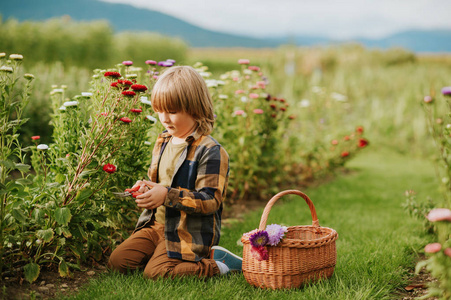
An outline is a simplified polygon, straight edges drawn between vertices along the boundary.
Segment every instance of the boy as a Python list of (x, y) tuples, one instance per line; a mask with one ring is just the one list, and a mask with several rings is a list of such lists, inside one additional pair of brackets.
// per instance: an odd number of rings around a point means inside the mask
[(134, 187), (139, 186), (140, 195), (135, 200), (138, 206), (145, 209), (139, 219), (134, 233), (113, 251), (108, 263), (110, 269), (122, 272), (144, 267), (144, 276), (153, 279), (160, 277), (173, 277), (177, 275), (195, 275), (201, 277), (209, 277), (219, 274), (225, 274), (231, 271), (241, 271), (241, 258), (221, 247), (215, 246), (219, 242), (223, 201), (226, 191), (229, 172), (229, 157), (224, 148), (209, 135), (213, 129), (214, 119), (212, 100), (204, 80), (192, 67), (180, 66), (167, 69), (154, 85), (151, 98), (152, 104), (166, 130), (158, 137), (154, 147), (151, 165), (148, 172), (150, 181), (138, 181)]

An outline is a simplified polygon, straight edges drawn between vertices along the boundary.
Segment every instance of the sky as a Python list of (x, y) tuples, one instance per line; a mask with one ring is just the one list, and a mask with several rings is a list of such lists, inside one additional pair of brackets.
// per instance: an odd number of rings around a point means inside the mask
[(198, 26), (211, 30), (257, 37), (308, 35), (340, 39), (360, 37), (379, 38), (408, 29), (451, 29), (451, 0), (301, 0), (162, 0), (158, 1), (146, 0), (101, 0), (106, 2), (130, 4), (136, 7), (151, 9), (171, 15)]

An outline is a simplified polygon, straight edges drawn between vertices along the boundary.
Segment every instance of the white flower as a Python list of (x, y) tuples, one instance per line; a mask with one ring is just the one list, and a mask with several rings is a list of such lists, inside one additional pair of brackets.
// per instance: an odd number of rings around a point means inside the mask
[(148, 141), (145, 141), (144, 144), (149, 146), (152, 145), (152, 142)]
[(347, 96), (334, 92), (331, 95), (331, 97), (335, 100), (340, 102), (344, 102), (347, 101)]
[(59, 88), (61, 89), (55, 89), (51, 91), (54, 93), (63, 93), (64, 91), (64, 89), (63, 89)]
[(225, 80), (229, 79), (229, 75), (227, 74), (224, 74), (220, 75), (220, 77), (221, 80)]
[(446, 127), (447, 129), (451, 129), (451, 124), (447, 124)]
[(322, 87), (317, 86), (313, 86), (312, 89), (313, 92), (319, 94), (323, 93), (324, 91)]
[(59, 109), (59, 110), (64, 111), (66, 110), (66, 107), (65, 106), (61, 106)]
[(8, 66), (2, 66), (1, 68), (0, 66), (0, 71), (2, 71), (11, 73), (13, 72), (13, 68)]
[(252, 75), (252, 70), (246, 69), (242, 72), (247, 75)]
[(133, 79), (138, 77), (138, 75), (136, 74), (125, 74), (127, 75), (124, 77), (129, 78)]
[(97, 74), (95, 74), (91, 77), (95, 78), (99, 78), (99, 75)]
[(228, 99), (228, 95), (222, 94), (221, 93), (218, 97), (220, 98), (218, 99), (226, 100), (224, 99)]
[(310, 101), (307, 99), (303, 99), (299, 102), (299, 106), (302, 107), (309, 107), (310, 105)]
[(246, 96), (242, 96), (241, 99), (242, 102), (244, 103), (248, 102), (248, 98)]
[(79, 102), (77, 101), (67, 101), (63, 103), (63, 106), (67, 107), (78, 106)]
[(144, 96), (141, 96), (140, 98), (140, 102), (144, 104), (151, 105), (152, 105), (151, 101), (148, 100), (148, 97)]
[(48, 145), (44, 144), (39, 144), (38, 146), (37, 144), (37, 149), (40, 150), (47, 150), (49, 148)]
[(200, 72), (200, 75), (204, 78), (209, 78), (211, 75), (211, 73), (209, 72)]
[(23, 58), (23, 56), (19, 54), (11, 54), (9, 57), (9, 59), (14, 60), (22, 60)]
[(226, 83), (222, 80), (218, 80), (216, 81), (219, 86), (224, 86)]
[(4, 58), (6, 55), (6, 53), (2, 52), (0, 54), (0, 58)]
[(26, 80), (31, 80), (35, 78), (35, 76), (33, 74), (27, 73), (25, 75), (24, 73), (24, 78), (28, 79)]
[(213, 79), (211, 80), (205, 80), (207, 87), (217, 87), (218, 85), (217, 81)]
[(63, 89), (67, 89), (67, 85), (61, 85), (62, 90)]
[(145, 117), (152, 122), (155, 123), (157, 122), (157, 119), (155, 117), (148, 115)]
[(88, 92), (83, 92), (81, 93), (83, 97), (91, 97), (93, 94), (94, 93)]

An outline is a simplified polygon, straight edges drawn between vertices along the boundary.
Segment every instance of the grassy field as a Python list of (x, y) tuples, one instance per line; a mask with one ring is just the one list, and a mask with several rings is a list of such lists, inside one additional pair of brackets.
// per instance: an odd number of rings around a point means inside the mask
[[(418, 252), (427, 241), (421, 223), (411, 218), (402, 207), (405, 190), (412, 189), (418, 192), (418, 199), (426, 199), (427, 196), (438, 197), (437, 185), (430, 162), (404, 156), (380, 149), (370, 149), (350, 163), (350, 173), (333, 181), (305, 191), (315, 204), (321, 226), (332, 227), (340, 234), (337, 243), (337, 263), (333, 277), (329, 280), (299, 289), (284, 291), (263, 290), (249, 286), (241, 274), (204, 280), (189, 278), (171, 280), (147, 281), (139, 273), (127, 276), (108, 273), (93, 280), (77, 294), (62, 299), (242, 299), (393, 299), (409, 279), (409, 273), (414, 267)], [(296, 196), (288, 196), (273, 207), (268, 222), (290, 225), (311, 224), (311, 218), (307, 206), (302, 199)], [(221, 244), (237, 253), (242, 253), (242, 248), (236, 244), (242, 233), (258, 227), (262, 209), (247, 213), (243, 221), (233, 223), (224, 228)]]

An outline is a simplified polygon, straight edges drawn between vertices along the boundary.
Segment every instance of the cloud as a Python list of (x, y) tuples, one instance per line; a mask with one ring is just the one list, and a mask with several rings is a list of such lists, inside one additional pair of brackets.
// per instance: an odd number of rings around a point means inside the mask
[(418, 29), (446, 28), (451, 29), (451, 19), (449, 15), (451, 8), (451, 0), (378, 0), (347, 0), (343, 1), (327, 0), (237, 0), (218, 1), (194, 0), (189, 1), (181, 0), (150, 1), (146, 0), (102, 0), (107, 2), (126, 3), (139, 7), (151, 9), (166, 13), (207, 29), (238, 34), (261, 37), (270, 36), (299, 35), (320, 35), (334, 38), (369, 37), (381, 37), (399, 31), (413, 28)]

